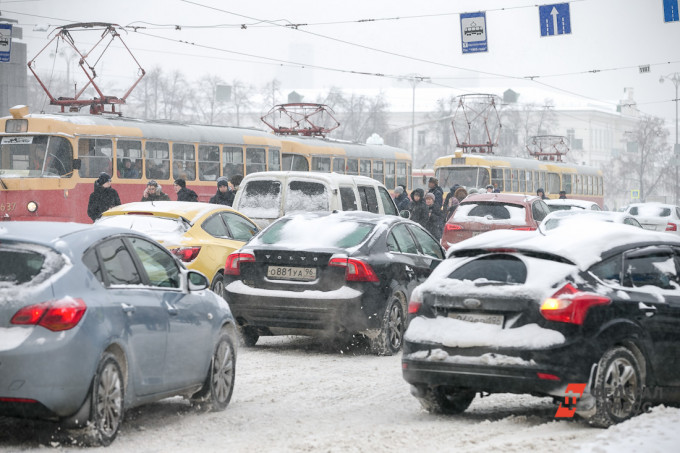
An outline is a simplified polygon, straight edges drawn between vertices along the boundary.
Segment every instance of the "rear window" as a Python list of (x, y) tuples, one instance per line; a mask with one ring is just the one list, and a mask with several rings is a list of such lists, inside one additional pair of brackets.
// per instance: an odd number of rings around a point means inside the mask
[(483, 279), (493, 282), (497, 282), (511, 284), (522, 284), (526, 282), (527, 276), (527, 269), (524, 263), (516, 257), (509, 255), (492, 255), (479, 258), (462, 265), (453, 271), (448, 278), (459, 280), (469, 280), (473, 281)]
[(64, 267), (65, 262), (62, 256), (50, 248), (29, 244), (4, 244), (0, 246), (0, 288), (11, 288), (17, 285), (32, 285), (37, 284), (45, 280)]
[(157, 240), (175, 243), (180, 240), (181, 236), (188, 230), (189, 224), (178, 218), (172, 218), (149, 215), (145, 215), (126, 214), (120, 215), (105, 216), (96, 221), (98, 225), (102, 225), (125, 228), (146, 234)]
[(524, 206), (520, 205), (494, 202), (495, 203), (462, 203), (456, 210), (454, 214), (454, 220), (459, 221), (464, 221), (466, 217), (481, 217), (490, 220), (510, 220), (524, 223), (526, 220), (526, 212)]
[(321, 183), (306, 181), (290, 181), (288, 188), (288, 192), (286, 197), (284, 214), (292, 214), (302, 212), (329, 211), (329, 194), (325, 185)]
[(667, 207), (655, 206), (637, 206), (630, 209), (630, 214), (634, 216), (653, 217), (667, 217), (671, 215), (671, 209)]
[(265, 244), (279, 245), (287, 247), (298, 247), (303, 248), (326, 247), (351, 248), (361, 244), (368, 236), (376, 225), (353, 221), (342, 221), (331, 215), (320, 217), (296, 216), (282, 219), (268, 227), (258, 238), (258, 242)]
[(243, 189), (242, 187), (243, 192), (237, 210), (249, 217), (258, 218), (278, 218), (281, 204), (281, 182), (265, 180), (259, 181), (255, 180), (247, 183)]

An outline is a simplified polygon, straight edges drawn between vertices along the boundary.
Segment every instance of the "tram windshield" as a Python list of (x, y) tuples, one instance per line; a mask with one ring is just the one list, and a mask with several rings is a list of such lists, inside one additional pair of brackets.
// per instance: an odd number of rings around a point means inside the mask
[(4, 177), (41, 177), (70, 176), (73, 169), (73, 154), (71, 144), (64, 137), (50, 136), (37, 136), (23, 135), (21, 136), (4, 136), (0, 141), (0, 174)]
[(443, 188), (449, 188), (456, 184), (466, 187), (473, 187), (477, 188), (484, 187), (490, 183), (490, 178), (488, 169), (479, 167), (447, 167), (437, 169), (436, 174), (439, 181), (439, 186)]

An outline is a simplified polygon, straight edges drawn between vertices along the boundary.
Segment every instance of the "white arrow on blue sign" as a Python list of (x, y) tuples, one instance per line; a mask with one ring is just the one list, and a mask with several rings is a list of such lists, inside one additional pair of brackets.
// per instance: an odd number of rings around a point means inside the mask
[(569, 7), (569, 3), (559, 3), (561, 4), (541, 5), (539, 7), (539, 14), (541, 37), (567, 34), (571, 34), (571, 29)]
[(10, 60), (11, 41), (12, 29), (12, 24), (0, 24), (0, 62), (9, 62)]
[(680, 20), (678, 9), (678, 0), (663, 0), (664, 20), (666, 22), (676, 22)]

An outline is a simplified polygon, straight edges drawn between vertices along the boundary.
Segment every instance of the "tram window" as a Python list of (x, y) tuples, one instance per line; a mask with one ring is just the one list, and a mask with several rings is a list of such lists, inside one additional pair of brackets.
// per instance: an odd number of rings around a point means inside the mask
[(330, 157), (312, 157), (312, 171), (317, 172), (330, 172), (331, 161)]
[(82, 138), (78, 142), (78, 156), (81, 161), (81, 168), (78, 173), (82, 177), (97, 178), (101, 172), (105, 172), (112, 176), (113, 163), (112, 154), (112, 141), (108, 139)]
[(199, 179), (202, 180), (215, 181), (219, 176), (219, 147), (215, 145), (199, 145), (198, 152), (198, 161)]
[(265, 149), (261, 148), (246, 148), (246, 174), (261, 172), (266, 170), (265, 163)]
[(230, 147), (225, 145), (223, 148), (223, 175), (230, 179), (235, 175), (244, 175), (243, 161), (243, 149), (239, 147)]
[(366, 159), (361, 159), (360, 164), (360, 175), (364, 176), (371, 177), (371, 161)]
[(193, 144), (183, 144), (175, 143), (173, 146), (173, 179), (181, 178), (187, 181), (192, 181), (196, 179), (195, 162), (195, 148)]
[(512, 187), (512, 191), (515, 192), (519, 192), (518, 170), (516, 169), (511, 170)]
[(145, 159), (146, 177), (149, 179), (159, 179), (164, 180), (169, 179), (170, 174), (169, 153), (169, 147), (168, 143), (162, 142), (151, 142), (147, 141), (145, 145)]
[(557, 194), (560, 190), (560, 181), (559, 174), (555, 173), (548, 173), (547, 187), (545, 187), (546, 193)]
[(358, 159), (347, 159), (347, 164), (346, 173), (349, 175), (358, 175)]
[(118, 177), (126, 179), (140, 179), (142, 175), (141, 142), (142, 141), (130, 140), (117, 140), (116, 145), (116, 157), (117, 173)]
[(571, 183), (572, 179), (572, 175), (570, 174), (563, 174), (562, 177), (562, 187), (566, 194), (571, 194), (571, 187), (572, 187)]
[(343, 158), (333, 158), (333, 169), (332, 171), (337, 173), (344, 174), (345, 174), (345, 159)]
[(407, 184), (406, 167), (406, 163), (404, 162), (397, 162), (397, 185), (402, 185), (406, 186)]
[(533, 193), (534, 191), (533, 178), (534, 172), (527, 169), (526, 174), (526, 189), (527, 193)]
[(519, 190), (521, 193), (525, 193), (527, 189), (526, 184), (526, 174), (525, 170), (519, 170), (518, 177), (519, 186)]
[(309, 165), (308, 160), (304, 156), (293, 154), (282, 154), (282, 170), (287, 171), (309, 171)]
[(278, 148), (269, 148), (269, 154), (268, 171), (277, 171), (281, 170), (280, 152)]
[(386, 162), (385, 165), (386, 170), (385, 171), (385, 185), (388, 190), (392, 190), (396, 187), (395, 180), (395, 162)]
[(493, 185), (495, 189), (499, 189), (501, 192), (504, 191), (503, 178), (503, 169), (498, 169), (494, 168), (492, 169), (491, 170), (491, 184)]
[(374, 161), (373, 170), (373, 178), (377, 180), (382, 183), (384, 182), (384, 175), (383, 171), (384, 167), (384, 162), (382, 161)]

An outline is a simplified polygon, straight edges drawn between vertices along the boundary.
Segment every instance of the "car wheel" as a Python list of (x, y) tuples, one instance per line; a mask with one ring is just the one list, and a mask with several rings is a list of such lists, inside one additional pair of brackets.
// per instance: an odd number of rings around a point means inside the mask
[(241, 334), (241, 338), (243, 345), (247, 347), (251, 347), (255, 346), (259, 338), (259, 334), (258, 334), (256, 329), (251, 327), (244, 327), (240, 329)]
[(202, 389), (191, 397), (193, 403), (206, 403), (211, 411), (222, 411), (228, 406), (233, 392), (235, 379), (235, 365), (236, 359), (234, 346), (231, 337), (224, 331), (220, 336), (215, 348), (206, 380)]
[(392, 355), (398, 352), (402, 346), (405, 327), (405, 322), (404, 313), (401, 300), (397, 295), (392, 295), (382, 319), (379, 333), (371, 342), (371, 351), (378, 355)]
[(476, 392), (472, 390), (464, 389), (458, 389), (442, 386), (436, 387), (428, 387), (425, 391), (423, 397), (417, 397), (422, 407), (430, 413), (452, 415), (459, 414), (465, 411), (471, 404), (475, 396)]
[(211, 286), (211, 290), (215, 293), (221, 297), (224, 297), (224, 287), (225, 289), (224, 281), (224, 277), (222, 274), (218, 273), (214, 278)]
[(100, 362), (93, 383), (91, 401), (91, 405), (87, 443), (94, 445), (108, 446), (116, 437), (124, 416), (124, 383), (120, 365), (114, 354), (106, 353)]
[(596, 401), (596, 412), (589, 420), (590, 424), (601, 427), (608, 427), (632, 417), (639, 413), (641, 407), (643, 382), (641, 376), (641, 367), (635, 355), (628, 349), (624, 347), (614, 347), (605, 352), (599, 362), (592, 393)]

